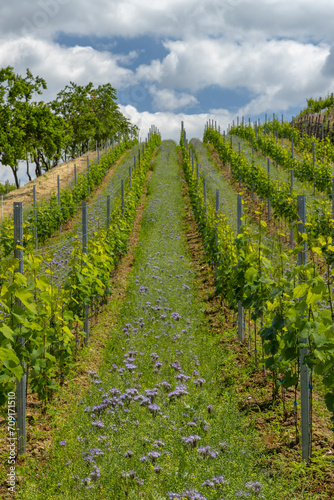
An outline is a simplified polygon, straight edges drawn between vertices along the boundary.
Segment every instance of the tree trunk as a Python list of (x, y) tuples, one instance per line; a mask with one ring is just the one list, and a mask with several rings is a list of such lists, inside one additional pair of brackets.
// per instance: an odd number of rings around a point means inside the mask
[(26, 158), (27, 170), (27, 175), (29, 179), (30, 182), (32, 180), (30, 175), (29, 168), (29, 162), (28, 158)]
[(36, 166), (35, 171), (36, 177), (38, 177), (42, 175), (40, 164), (40, 162), (38, 156), (35, 155), (34, 157), (34, 161)]
[(11, 167), (14, 177), (17, 190), (20, 186), (19, 185), (19, 181), (17, 173), (18, 173), (18, 168), (17, 166), (13, 167), (11, 165)]

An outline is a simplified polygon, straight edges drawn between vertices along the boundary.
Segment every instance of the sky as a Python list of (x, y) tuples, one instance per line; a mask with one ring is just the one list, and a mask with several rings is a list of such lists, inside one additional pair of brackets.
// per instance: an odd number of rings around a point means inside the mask
[[(289, 119), (305, 107), (307, 98), (326, 96), (334, 90), (334, 33), (333, 28), (334, 0), (220, 0), (57, 0), (11, 0), (0, 6), (0, 67), (12, 66), (16, 72), (24, 76), (28, 67), (34, 76), (43, 76), (48, 86), (42, 97), (44, 101), (51, 101), (71, 80), (81, 86), (91, 82), (95, 85), (109, 83), (117, 90), (118, 102), (121, 112), (140, 128), (141, 139), (146, 137), (152, 123), (160, 129), (163, 139), (179, 140), (181, 120), (184, 124), (188, 138), (195, 137), (202, 138), (205, 124), (209, 118), (215, 120), (224, 131), (237, 116), (253, 120), (278, 113)], [(13, 179), (9, 167), (0, 166), (0, 182)], [(22, 167), (20, 174), (21, 184), (26, 182)]]

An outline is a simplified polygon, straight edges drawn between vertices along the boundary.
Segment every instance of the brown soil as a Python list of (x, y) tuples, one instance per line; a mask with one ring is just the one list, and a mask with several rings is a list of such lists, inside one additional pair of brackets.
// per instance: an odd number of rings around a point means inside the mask
[(33, 204), (33, 186), (36, 185), (36, 192), (37, 202), (41, 201), (57, 193), (57, 177), (59, 174), (60, 180), (60, 189), (65, 188), (74, 178), (74, 164), (76, 164), (77, 174), (83, 171), (87, 165), (87, 156), (89, 156), (89, 161), (91, 162), (97, 158), (97, 152), (94, 151), (67, 162), (62, 163), (46, 173), (42, 176), (31, 181), (18, 190), (12, 191), (4, 196), (3, 201), (3, 216), (5, 217), (13, 213), (13, 202), (22, 202), (23, 206), (23, 209)]

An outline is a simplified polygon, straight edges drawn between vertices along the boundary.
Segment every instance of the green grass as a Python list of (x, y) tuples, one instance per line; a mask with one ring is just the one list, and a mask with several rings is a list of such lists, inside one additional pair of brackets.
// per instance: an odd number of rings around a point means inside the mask
[[(205, 304), (199, 297), (191, 260), (182, 226), (184, 203), (182, 196), (183, 182), (177, 162), (177, 151), (173, 141), (164, 141), (154, 167), (154, 172), (149, 183), (149, 195), (124, 305), (117, 326), (111, 330), (103, 364), (99, 374), (91, 373), (90, 388), (62, 425), (54, 431), (54, 449), (47, 467), (28, 461), (22, 474), (24, 479), (18, 498), (31, 499), (47, 499), (166, 499), (173, 498), (227, 500), (242, 498), (241, 491), (249, 494), (248, 498), (259, 498), (249, 483), (259, 481), (262, 486), (262, 498), (273, 500), (293, 498), (298, 484), (263, 469), (262, 462), (264, 450), (257, 436), (237, 409), (233, 386), (223, 389), (219, 373), (225, 361), (219, 338), (210, 331), (204, 315)], [(200, 436), (197, 446), (185, 445), (183, 437)], [(178, 396), (171, 394), (179, 385), (184, 385)], [(223, 475), (221, 482), (204, 483)], [(231, 372), (239, 367), (231, 361)], [(199, 450), (207, 446), (207, 456)], [(146, 391), (156, 391), (156, 396), (151, 396)], [(151, 399), (134, 398), (140, 395)], [(105, 407), (99, 406), (104, 399)]]

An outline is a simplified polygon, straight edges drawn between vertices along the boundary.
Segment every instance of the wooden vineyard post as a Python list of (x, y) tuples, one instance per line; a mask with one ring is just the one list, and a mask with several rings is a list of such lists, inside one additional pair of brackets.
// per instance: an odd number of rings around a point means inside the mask
[[(244, 343), (244, 309), (240, 300), (238, 302), (238, 339), (240, 343)], [(237, 201), (237, 234), (240, 234), (242, 223), (243, 210), (242, 205), (242, 196), (238, 194)]]
[[(23, 361), (21, 365), (23, 369), (23, 375), (20, 380), (16, 379), (17, 410), (17, 428), (18, 450), (19, 455), (26, 453), (26, 387), (25, 364)], [(14, 210), (14, 239), (15, 257), (18, 261), (18, 269), (15, 271), (23, 275), (23, 252), (22, 248), (23, 244), (23, 227), (22, 202), (14, 202), (13, 206)], [(22, 307), (22, 302), (17, 298), (15, 302), (17, 306)], [(21, 336), (17, 341), (24, 346), (24, 340)]]
[[(308, 338), (299, 338), (299, 341), (302, 346), (299, 351), (300, 355), (300, 383), (301, 405), (301, 423), (302, 445), (302, 460), (309, 462), (311, 453), (311, 432), (310, 403), (310, 396), (311, 392), (310, 383), (310, 369), (305, 363), (305, 358), (309, 353), (308, 345), (309, 341)], [(298, 225), (297, 224), (298, 233), (302, 234), (306, 232), (306, 195), (298, 195), (297, 198)], [(307, 259), (307, 244), (304, 240), (303, 248), (298, 255), (298, 265), (306, 265)], [(299, 279), (302, 282), (304, 278), (301, 272)]]
[[(87, 203), (83, 201), (82, 206), (82, 252), (86, 254), (88, 254), (88, 234), (87, 211)], [(89, 306), (85, 304), (84, 305), (84, 330), (86, 335), (85, 340), (85, 345), (87, 348), (89, 341)]]

